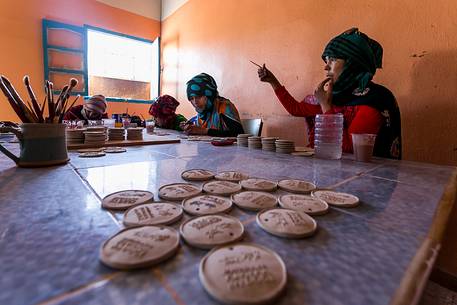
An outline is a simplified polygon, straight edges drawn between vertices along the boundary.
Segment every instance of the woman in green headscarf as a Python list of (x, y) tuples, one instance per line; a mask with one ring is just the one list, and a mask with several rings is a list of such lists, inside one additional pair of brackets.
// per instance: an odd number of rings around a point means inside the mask
[(295, 116), (305, 117), (308, 125), (310, 147), (314, 142), (314, 119), (316, 114), (342, 113), (345, 121), (343, 135), (343, 152), (352, 152), (352, 134), (377, 134), (374, 150), (374, 155), (388, 158), (401, 159), (401, 133), (400, 112), (394, 96), (388, 89), (371, 81), (377, 69), (382, 67), (382, 46), (355, 27), (333, 38), (323, 50), (322, 58), (325, 63), (326, 78), (317, 87), (313, 95), (308, 95), (303, 102), (299, 103), (290, 95), (273, 74), (264, 65), (257, 71), (261, 81), (270, 83), (280, 101), (289, 113)]
[(240, 117), (238, 111), (232, 102), (225, 98), (220, 96), (217, 90), (217, 85), (213, 77), (205, 73), (201, 73), (187, 82), (187, 95), (188, 99), (192, 104), (197, 112), (195, 119), (193, 124), (186, 124), (183, 129), (187, 134), (195, 134), (228, 137), (232, 137), (244, 132), (240, 121)]

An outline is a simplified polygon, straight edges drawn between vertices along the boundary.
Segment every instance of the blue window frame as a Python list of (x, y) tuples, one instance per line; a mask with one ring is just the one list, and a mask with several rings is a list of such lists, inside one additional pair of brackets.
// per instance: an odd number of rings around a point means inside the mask
[[(73, 90), (72, 95), (80, 94), (83, 95), (88, 95), (88, 82), (87, 59), (87, 47), (86, 30), (82, 27), (62, 23), (50, 20), (43, 19), (42, 23), (44, 64), (44, 76), (45, 80), (52, 80), (52, 73), (62, 75), (66, 74), (80, 76), (84, 82), (82, 90)], [(49, 54), (50, 51), (56, 51), (62, 54), (73, 55), (80, 56), (82, 62), (81, 69), (73, 69), (54, 67), (50, 65)], [(81, 42), (79, 47), (73, 48), (55, 44), (49, 44), (50, 36), (49, 30), (60, 30), (68, 32), (70, 35), (73, 34), (79, 35)], [(54, 94), (59, 94), (61, 90), (54, 90)]]
[[(157, 68), (153, 79), (155, 88), (154, 92), (150, 95), (155, 96), (159, 96), (160, 80), (160, 36), (154, 41), (116, 32), (97, 27), (86, 25), (81, 27), (58, 22), (51, 20), (43, 19), (42, 25), (43, 37), (44, 73), (45, 79), (52, 80), (52, 75), (57, 74), (69, 76), (79, 76), (84, 82), (82, 90), (77, 90), (72, 92), (73, 95), (80, 94), (86, 98), (89, 94), (88, 47), (88, 38), (87, 31), (92, 30), (149, 43), (153, 44), (153, 51), (157, 57)], [(50, 51), (56, 51), (62, 54), (66, 54), (74, 56), (81, 56), (81, 67), (77, 69), (73, 68), (66, 68), (51, 66), (49, 57)], [(61, 45), (53, 44), (50, 40), (49, 30), (59, 30), (66, 31), (70, 34), (78, 34), (81, 38), (81, 44), (77, 47), (69, 47)], [(108, 97), (106, 101), (115, 102), (122, 102), (151, 104), (151, 100), (132, 99), (116, 97)], [(55, 94), (59, 94), (61, 90), (54, 90)]]

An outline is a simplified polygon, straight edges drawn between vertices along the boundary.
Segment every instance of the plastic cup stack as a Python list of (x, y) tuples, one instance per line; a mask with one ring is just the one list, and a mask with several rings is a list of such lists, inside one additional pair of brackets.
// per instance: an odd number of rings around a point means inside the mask
[(262, 150), (271, 151), (275, 151), (276, 149), (275, 141), (279, 138), (273, 137), (266, 137), (261, 139), (262, 146)]
[(289, 154), (295, 151), (295, 145), (293, 141), (287, 140), (283, 140), (279, 139), (275, 141), (276, 152), (281, 153)]
[(248, 147), (248, 138), (254, 135), (250, 134), (239, 134), (237, 137), (237, 145), (239, 146)]
[(255, 136), (250, 136), (252, 137), (248, 137), (248, 147), (251, 149), (261, 149), (262, 147), (261, 137)]
[(314, 140), (315, 156), (319, 158), (326, 159), (340, 159), (342, 155), (342, 148), (343, 126), (344, 118), (342, 114), (317, 114), (315, 121), (315, 136)]

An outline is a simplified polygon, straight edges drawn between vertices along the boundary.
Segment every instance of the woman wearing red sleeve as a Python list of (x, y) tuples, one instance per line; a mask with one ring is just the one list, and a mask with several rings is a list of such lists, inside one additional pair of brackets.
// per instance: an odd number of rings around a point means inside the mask
[(343, 33), (332, 39), (325, 48), (322, 57), (325, 63), (326, 79), (319, 84), (313, 95), (307, 96), (303, 102), (297, 102), (280, 83), (271, 71), (264, 66), (258, 70), (260, 80), (271, 84), (280, 102), (291, 115), (305, 117), (308, 126), (310, 147), (314, 145), (314, 119), (316, 114), (324, 113), (325, 114), (342, 113), (344, 117), (343, 146), (343, 152), (352, 153), (352, 133), (366, 133), (377, 134), (374, 152), (375, 156), (397, 159), (401, 159), (401, 125), (399, 108), (393, 94), (386, 88), (371, 81), (377, 69), (382, 67), (382, 48), (380, 44), (354, 28)]

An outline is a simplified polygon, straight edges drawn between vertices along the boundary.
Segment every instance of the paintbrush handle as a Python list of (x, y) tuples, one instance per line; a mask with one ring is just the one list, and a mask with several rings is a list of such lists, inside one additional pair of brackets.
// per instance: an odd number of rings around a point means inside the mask
[(2, 76), (1, 75), (1, 79), (13, 98), (16, 102), (16, 103), (21, 109), (25, 117), (31, 122), (36, 122), (33, 115), (32, 114), (26, 105), (17, 92), (14, 87), (11, 83), (6, 77)]
[(12, 96), (8, 89), (5, 85), (3, 81), (0, 78), (0, 88), (3, 93), (6, 97), (11, 106), (20, 119), (23, 123), (28, 123), (30, 122), (26, 116), (24, 114), (21, 109)]

